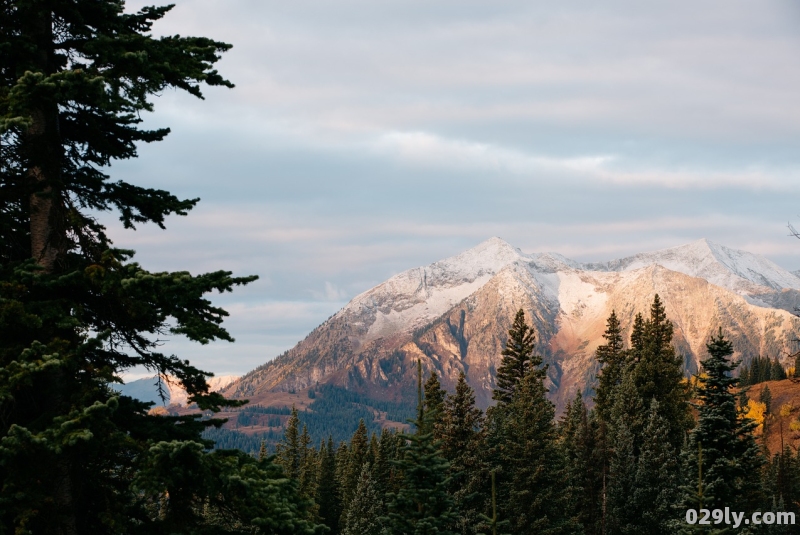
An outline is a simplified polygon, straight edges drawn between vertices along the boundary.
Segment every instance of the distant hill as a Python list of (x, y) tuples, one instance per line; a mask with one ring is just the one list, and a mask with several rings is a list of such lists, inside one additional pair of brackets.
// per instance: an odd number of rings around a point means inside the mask
[[(144, 401), (166, 406), (172, 405), (183, 406), (187, 404), (187, 392), (171, 378), (161, 382), (163, 386), (165, 395), (163, 400), (159, 395), (158, 388), (158, 377), (154, 376), (134, 380), (124, 384), (113, 384), (111, 388), (125, 395)], [(208, 383), (211, 391), (221, 391), (237, 380), (240, 376), (229, 375), (208, 378)]]
[(640, 254), (608, 262), (579, 263), (554, 253), (525, 254), (497, 237), (453, 257), (401, 273), (356, 297), (292, 349), (235, 381), (223, 392), (229, 396), (246, 397), (256, 402), (276, 392), (301, 392), (326, 384), (357, 393), (365, 398), (413, 404), (417, 358), (422, 361), (426, 373), (436, 369), (446, 388), (453, 388), (459, 372), (464, 371), (481, 407), (489, 406), (506, 333), (515, 312), (522, 307), (537, 332), (537, 350), (547, 361), (549, 394), (560, 410), (578, 391), (589, 393), (598, 367), (593, 355), (602, 338), (606, 319), (613, 309), (628, 330), (637, 311), (647, 314), (654, 295), (658, 292), (675, 327), (674, 344), (683, 356), (687, 373), (696, 372), (709, 334), (721, 326), (734, 343), (735, 357), (746, 362), (757, 355), (783, 358), (796, 349), (794, 340), (800, 330), (800, 320), (792, 312), (800, 303), (800, 278), (762, 257), (702, 240), (678, 247)]

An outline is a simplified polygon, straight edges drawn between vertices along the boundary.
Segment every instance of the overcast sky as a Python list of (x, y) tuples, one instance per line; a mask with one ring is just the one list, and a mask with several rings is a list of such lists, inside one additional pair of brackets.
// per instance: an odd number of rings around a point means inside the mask
[[(137, 259), (149, 270), (232, 270), (236, 275), (259, 274), (260, 281), (214, 300), (232, 312), (227, 325), (238, 342), (199, 346), (176, 340), (165, 348), (217, 374), (244, 373), (287, 349), (359, 293), (404, 270), (452, 255), (496, 235), (527, 252), (555, 251), (577, 260), (600, 261), (703, 239), (765, 255), (787, 269), (800, 269), (800, 241), (787, 237), (787, 221), (800, 222), (800, 3), (790, 0), (640, 1), (370, 1), (177, 0), (177, 6), (155, 29), (156, 34), (204, 35), (234, 44), (217, 67), (237, 88), (205, 90), (205, 102), (171, 90), (155, 98), (156, 111), (146, 117), (146, 126), (173, 128), (166, 141), (141, 148), (138, 160), (114, 164), (111, 177), (203, 199), (189, 217), (169, 219), (166, 231), (145, 227), (130, 233), (108, 219), (117, 246), (137, 249)], [(129, 10), (152, 3), (128, 1)]]

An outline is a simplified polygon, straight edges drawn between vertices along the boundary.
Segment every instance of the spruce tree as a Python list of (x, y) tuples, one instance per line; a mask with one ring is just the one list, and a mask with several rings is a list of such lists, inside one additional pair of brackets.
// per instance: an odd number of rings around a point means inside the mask
[(545, 397), (546, 392), (541, 375), (535, 369), (531, 369), (518, 385), (508, 409), (503, 438), (505, 443), (500, 460), (503, 470), (497, 485), (506, 489), (498, 494), (508, 501), (499, 505), (502, 518), (510, 520), (510, 528), (513, 533), (525, 535), (573, 532), (578, 530), (577, 522), (569, 516), (564, 485), (564, 468), (556, 443), (557, 436), (554, 421), (554, 405)]
[(541, 357), (534, 354), (535, 333), (531, 327), (526, 324), (524, 312), (521, 308), (514, 318), (502, 355), (501, 364), (497, 370), (496, 381), (496, 387), (493, 393), (493, 399), (500, 403), (510, 403), (518, 385), (531, 369), (538, 377), (544, 377), (546, 371), (540, 368), (542, 361)]
[[(755, 423), (741, 416), (737, 409), (735, 397), (732, 391), (738, 380), (730, 376), (734, 367), (729, 360), (734, 351), (731, 342), (725, 339), (721, 330), (707, 345), (709, 357), (701, 362), (705, 374), (699, 377), (698, 402), (698, 423), (690, 434), (683, 460), (686, 488), (697, 487), (695, 483), (699, 469), (699, 452), (702, 451), (702, 485), (707, 496), (705, 505), (708, 509), (729, 507), (733, 510), (754, 510), (759, 504), (759, 474), (763, 460), (753, 435)], [(692, 495), (684, 493), (684, 503), (691, 504), (694, 499)]]
[[(112, 161), (137, 157), (137, 143), (161, 141), (170, 131), (141, 129), (141, 113), (153, 110), (152, 97), (175, 87), (202, 98), (201, 84), (232, 87), (213, 67), (230, 45), (200, 37), (153, 37), (152, 25), (166, 15), (173, 6), (147, 8), (126, 14), (123, 0), (4, 0), (0, 6), (0, 286), (0, 476), (3, 497), (15, 496), (0, 503), (0, 531), (46, 533), (199, 532), (213, 530), (204, 514), (224, 489), (231, 496), (224, 509), (229, 521), (213, 528), (217, 533), (236, 532), (236, 526), (272, 523), (273, 532), (306, 532), (301, 502), (291, 502), (294, 491), (274, 478), (275, 466), (248, 457), (207, 451), (213, 445), (200, 437), (205, 428), (223, 423), (215, 418), (202, 422), (193, 416), (165, 417), (148, 414), (149, 405), (115, 393), (107, 384), (119, 383), (122, 373), (138, 365), (161, 376), (174, 376), (201, 410), (240, 405), (208, 390), (207, 374), (180, 357), (160, 353), (161, 335), (179, 334), (199, 343), (233, 339), (221, 325), (226, 313), (204, 297), (212, 291), (225, 292), (255, 279), (221, 271), (198, 275), (182, 272), (150, 272), (131, 260), (134, 252), (114, 247), (94, 213), (116, 211), (126, 229), (151, 222), (163, 228), (169, 215), (186, 215), (198, 199), (181, 199), (165, 191), (111, 179), (106, 172)], [(236, 481), (252, 481), (253, 491), (249, 496), (234, 488)], [(168, 505), (158, 511), (151, 506), (168, 499)]]
[[(387, 506), (388, 514), (382, 521), (387, 525), (390, 533), (410, 535), (456, 535), (452, 528), (458, 517), (453, 499), (447, 491), (449, 481), (447, 475), (449, 464), (439, 452), (431, 432), (403, 436), (405, 443), (401, 449), (400, 458), (392, 463), (404, 474), (398, 491), (389, 493)], [(419, 429), (423, 423), (417, 422)]]
[(674, 449), (678, 450), (683, 443), (685, 432), (693, 425), (688, 402), (689, 391), (683, 376), (683, 362), (671, 344), (673, 333), (672, 323), (666, 318), (666, 311), (657, 293), (652, 304), (649, 319), (645, 321), (637, 341), (632, 337), (631, 344), (633, 357), (630, 372), (640, 397), (646, 408), (653, 398), (659, 403), (659, 410), (670, 427), (669, 439)]
[(363, 465), (367, 460), (369, 448), (368, 435), (365, 423), (362, 418), (359, 423), (358, 427), (351, 439), (348, 450), (346, 464), (342, 473), (341, 486), (341, 493), (342, 513), (340, 519), (340, 525), (343, 525), (356, 489)]
[(435, 370), (425, 383), (423, 390), (423, 397), (424, 413), (431, 415), (427, 418), (423, 418), (425, 422), (430, 422), (431, 428), (423, 431), (430, 431), (434, 433), (434, 438), (438, 438), (438, 434), (435, 430), (435, 424), (441, 416), (443, 408), (446, 392), (441, 386)]
[(382, 520), (384, 507), (371, 474), (369, 463), (365, 463), (362, 468), (354, 495), (344, 521), (342, 535), (380, 535), (384, 533)]
[(764, 385), (761, 390), (759, 397), (759, 401), (765, 404), (765, 416), (772, 414), (772, 397), (771, 392), (768, 385)]
[(586, 534), (602, 534), (602, 511), (604, 462), (602, 446), (599, 440), (599, 425), (594, 413), (590, 414), (579, 392), (568, 405), (559, 426), (559, 442), (565, 459), (567, 500), (570, 514), (575, 517), (582, 526)]
[(613, 533), (623, 535), (634, 535), (638, 534), (639, 512), (630, 507), (633, 493), (635, 489), (637, 466), (633, 434), (623, 419), (616, 423), (613, 433), (613, 449), (610, 461), (609, 476), (607, 491), (606, 519), (607, 533)]
[(678, 486), (680, 482), (678, 478), (679, 468), (678, 455), (669, 442), (669, 426), (659, 411), (658, 401), (652, 400), (646, 426), (643, 433), (639, 457), (637, 461), (632, 497), (628, 507), (632, 511), (638, 515), (637, 533), (655, 535), (671, 535), (674, 531), (672, 523), (677, 515), (673, 509), (678, 497)]
[(467, 382), (465, 375), (461, 371), (454, 393), (446, 398), (440, 420), (434, 428), (441, 441), (439, 447), (445, 459), (449, 462), (448, 475), (450, 481), (448, 491), (454, 500), (460, 515), (453, 530), (463, 535), (475, 534), (481, 516), (485, 510), (486, 502), (486, 485), (489, 475), (489, 464), (486, 458), (486, 450), (482, 411), (475, 406), (474, 392)]
[(339, 520), (341, 513), (341, 506), (339, 496), (339, 487), (336, 480), (336, 454), (332, 438), (330, 435), (328, 440), (320, 445), (318, 471), (318, 484), (316, 488), (315, 502), (318, 507), (318, 514), (321, 522), (329, 528), (331, 535), (337, 535), (339, 531)]
[(302, 450), (299, 427), (299, 419), (298, 412), (293, 405), (287, 424), (282, 441), (276, 447), (276, 461), (283, 469), (285, 476), (291, 479), (298, 479), (300, 475)]
[(618, 318), (613, 310), (607, 321), (607, 327), (603, 336), (607, 342), (596, 349), (595, 357), (602, 366), (595, 397), (595, 407), (601, 417), (607, 419), (608, 413), (613, 402), (612, 397), (613, 390), (621, 381), (626, 362), (626, 356), (623, 345), (622, 330)]

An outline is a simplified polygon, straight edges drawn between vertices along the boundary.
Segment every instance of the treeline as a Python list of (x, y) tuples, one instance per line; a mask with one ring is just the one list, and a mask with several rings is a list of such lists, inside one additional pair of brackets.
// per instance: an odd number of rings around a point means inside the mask
[(787, 375), (786, 371), (781, 363), (777, 360), (759, 356), (754, 358), (749, 364), (742, 366), (739, 376), (739, 386), (746, 386), (754, 385), (762, 382), (787, 379)]
[[(348, 440), (362, 422), (370, 434), (380, 432), (379, 416), (392, 421), (404, 424), (413, 419), (415, 412), (413, 404), (392, 402), (376, 399), (332, 385), (320, 385), (310, 391), (310, 397), (314, 400), (306, 410), (295, 412), (300, 425), (306, 428), (312, 441), (317, 444), (323, 439), (331, 438), (336, 444)], [(292, 410), (288, 407), (264, 407), (260, 405), (246, 406), (237, 410), (235, 424), (237, 428), (250, 427), (281, 428), (252, 433), (244, 433), (235, 429), (215, 428), (205, 431), (203, 437), (214, 441), (217, 449), (235, 448), (253, 454), (260, 452), (262, 441), (269, 452), (273, 452), (276, 444), (283, 436), (283, 429), (287, 424)]]
[[(800, 457), (788, 447), (771, 458), (754, 438), (755, 422), (746, 417), (733, 392), (739, 380), (733, 377), (732, 346), (721, 331), (711, 336), (701, 373), (694, 382), (684, 379), (682, 361), (672, 345), (673, 328), (657, 295), (647, 318), (637, 314), (627, 344), (615, 313), (608, 318), (604, 344), (596, 350), (601, 367), (592, 409), (577, 395), (557, 423), (553, 405), (547, 400), (542, 359), (533, 353), (534, 335), (521, 310), (514, 319), (496, 376), (495, 405), (484, 413), (475, 406), (474, 394), (462, 373), (453, 393), (444, 392), (434, 371), (423, 384), (421, 367), (415, 432), (409, 434), (389, 432), (370, 433), (363, 421), (348, 442), (337, 443), (331, 438), (315, 444), (297, 412), (291, 414), (286, 433), (278, 447), (276, 461), (312, 506), (315, 519), (327, 526), (332, 534), (363, 535), (422, 533), (475, 535), (492, 533), (535, 534), (659, 534), (694, 533), (699, 526), (686, 523), (687, 509), (726, 509), (734, 511), (780, 511), (800, 513)], [(775, 525), (768, 533), (790, 533)]]

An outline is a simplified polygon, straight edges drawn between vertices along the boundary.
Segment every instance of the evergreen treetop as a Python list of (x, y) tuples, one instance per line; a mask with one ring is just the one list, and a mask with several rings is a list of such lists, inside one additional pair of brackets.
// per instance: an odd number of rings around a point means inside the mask
[(541, 368), (542, 358), (534, 353), (535, 332), (525, 321), (525, 315), (522, 308), (516, 314), (511, 327), (508, 332), (508, 338), (503, 351), (501, 365), (497, 368), (496, 385), (492, 398), (500, 403), (510, 403), (517, 386), (526, 375), (530, 372), (541, 378), (545, 377), (546, 370)]
[[(759, 472), (762, 462), (759, 449), (753, 436), (755, 422), (740, 415), (732, 389), (739, 381), (730, 375), (734, 367), (730, 360), (733, 350), (732, 343), (725, 338), (720, 330), (707, 345), (709, 357), (702, 362), (703, 375), (699, 377), (698, 402), (697, 409), (699, 414), (697, 424), (690, 434), (684, 460), (687, 488), (698, 485), (690, 483), (697, 478), (699, 463), (698, 451), (702, 451), (702, 485), (707, 496), (705, 506), (710, 509), (716, 507), (738, 507), (743, 510), (756, 507), (759, 499)], [(686, 496), (686, 501), (691, 502), (693, 496)]]
[(613, 310), (607, 321), (607, 327), (603, 336), (607, 342), (596, 349), (595, 356), (598, 362), (603, 366), (600, 374), (595, 396), (595, 407), (602, 417), (607, 417), (612, 403), (613, 389), (621, 382), (627, 358), (623, 345), (622, 330), (616, 314)]

